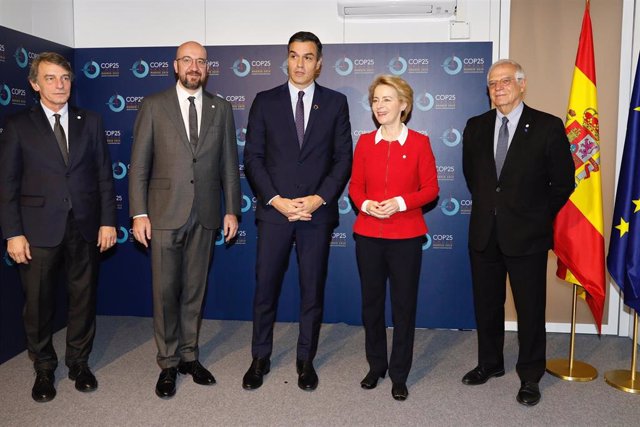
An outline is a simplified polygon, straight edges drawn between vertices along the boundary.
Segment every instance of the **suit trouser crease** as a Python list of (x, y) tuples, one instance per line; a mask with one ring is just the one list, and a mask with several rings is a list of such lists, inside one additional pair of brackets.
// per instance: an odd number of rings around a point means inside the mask
[(63, 265), (68, 301), (65, 364), (70, 367), (82, 363), (87, 363), (91, 352), (96, 328), (96, 302), (98, 267), (98, 252), (95, 242), (88, 242), (84, 240), (71, 213), (67, 217), (65, 233), (62, 242), (54, 247), (31, 247), (32, 260), (27, 264), (20, 264), (20, 273), (25, 295), (25, 302), (23, 313), (29, 355), (34, 361), (34, 369), (56, 369), (58, 361), (52, 341), (53, 321), (56, 299), (56, 286), (60, 278), (60, 266)]
[(471, 265), (478, 340), (478, 364), (488, 369), (504, 367), (503, 349), (505, 332), (504, 327), (504, 305), (506, 297), (506, 279), (508, 274), (517, 314), (519, 351), (516, 369), (522, 381), (538, 382), (544, 373), (546, 354), (546, 336), (545, 319), (547, 251), (523, 256), (508, 256), (502, 253), (496, 238), (496, 225), (494, 224), (489, 243), (484, 251), (470, 250)]
[(256, 285), (254, 297), (253, 314), (252, 356), (259, 358), (270, 357), (273, 347), (273, 331), (283, 279), (288, 267), (291, 248), (295, 240), (299, 270), (300, 304), (299, 334), (297, 348), (297, 358), (301, 360), (312, 360), (316, 355), (323, 312), (324, 292), (332, 225), (328, 224), (315, 224), (300, 222), (288, 224), (276, 224), (258, 221), (258, 238), (256, 272)]
[[(422, 238), (402, 239), (384, 239), (356, 236), (356, 255), (361, 281), (362, 303), (362, 318), (365, 331), (365, 352), (371, 370), (380, 374), (384, 373), (388, 367), (390, 377), (394, 383), (405, 383), (412, 364), (418, 291), (422, 257)], [(387, 363), (387, 347), (385, 313), (386, 287), (388, 279), (392, 312), (393, 338), (391, 356)]]
[(198, 343), (203, 303), (207, 285), (207, 277), (213, 249), (214, 230), (204, 228), (197, 220), (195, 209), (193, 209), (186, 223), (178, 229), (172, 230), (153, 229), (151, 243), (154, 326), (155, 338), (158, 350), (157, 361), (162, 369), (177, 366), (180, 361), (190, 362), (198, 359), (199, 355)]

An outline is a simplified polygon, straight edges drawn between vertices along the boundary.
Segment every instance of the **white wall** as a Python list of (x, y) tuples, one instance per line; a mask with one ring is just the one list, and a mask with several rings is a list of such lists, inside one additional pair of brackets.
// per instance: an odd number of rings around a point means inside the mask
[[(75, 22), (75, 47), (176, 46), (185, 40), (194, 39), (209, 45), (284, 44), (295, 31), (306, 30), (316, 33), (324, 43), (397, 42), (450, 41), (449, 20), (419, 19), (350, 19), (346, 21), (337, 14), (337, 0), (73, 0)], [(494, 41), (497, 56), (499, 34), (500, 0), (458, 0), (459, 18), (470, 22), (470, 41)]]
[(0, 25), (35, 36), (74, 48), (74, 27), (73, 0), (0, 0)]

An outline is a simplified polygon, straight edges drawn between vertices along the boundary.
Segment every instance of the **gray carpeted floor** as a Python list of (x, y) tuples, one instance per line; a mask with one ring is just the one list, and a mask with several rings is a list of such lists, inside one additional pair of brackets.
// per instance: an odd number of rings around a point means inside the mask
[[(295, 369), (295, 345), (297, 337), (297, 324), (277, 323), (272, 369), (259, 391), (244, 391), (240, 381), (250, 362), (251, 323), (247, 322), (204, 320), (201, 333), (201, 360), (216, 376), (217, 384), (209, 387), (196, 385), (189, 377), (179, 376), (177, 396), (167, 401), (155, 397), (154, 388), (159, 369), (156, 365), (151, 318), (100, 317), (91, 363), (99, 382), (99, 388), (95, 393), (83, 394), (75, 390), (62, 362), (56, 373), (58, 395), (51, 403), (39, 404), (31, 400), (30, 392), (34, 376), (25, 352), (0, 365), (0, 426), (140, 426), (183, 425), (238, 426), (252, 425), (269, 426), (312, 425), (317, 426), (376, 425), (487, 425), (496, 426), (536, 425), (545, 426), (568, 425), (638, 425), (640, 417), (640, 396), (619, 391), (604, 383), (603, 374), (611, 369), (630, 369), (631, 340), (617, 337), (578, 336), (576, 342), (577, 358), (593, 365), (600, 372), (597, 380), (585, 383), (572, 383), (546, 374), (541, 383), (542, 401), (537, 407), (525, 408), (515, 401), (519, 383), (514, 367), (517, 354), (517, 335), (508, 332), (505, 347), (506, 376), (475, 387), (464, 386), (460, 381), (465, 372), (475, 366), (476, 342), (474, 331), (417, 330), (414, 363), (408, 382), (410, 395), (406, 402), (395, 402), (390, 395), (391, 383), (387, 377), (373, 391), (362, 390), (358, 383), (367, 370), (364, 354), (364, 336), (362, 328), (343, 324), (323, 325), (316, 365), (321, 383), (315, 393), (298, 390)], [(548, 358), (567, 357), (569, 336), (564, 334), (548, 334)], [(56, 348), (63, 352), (64, 330), (55, 335)]]

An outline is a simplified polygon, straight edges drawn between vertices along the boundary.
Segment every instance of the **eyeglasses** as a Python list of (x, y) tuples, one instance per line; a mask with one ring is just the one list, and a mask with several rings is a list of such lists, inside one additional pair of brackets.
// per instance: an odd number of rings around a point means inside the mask
[(195, 61), (197, 66), (200, 67), (205, 67), (207, 63), (207, 60), (202, 58), (198, 58), (194, 59), (189, 56), (185, 56), (183, 57), (175, 59), (188, 67), (191, 66), (194, 61)]
[(502, 87), (511, 85), (511, 84), (515, 79), (512, 77), (508, 77), (498, 80), (492, 80), (488, 82), (488, 86), (490, 89), (494, 89), (499, 86)]

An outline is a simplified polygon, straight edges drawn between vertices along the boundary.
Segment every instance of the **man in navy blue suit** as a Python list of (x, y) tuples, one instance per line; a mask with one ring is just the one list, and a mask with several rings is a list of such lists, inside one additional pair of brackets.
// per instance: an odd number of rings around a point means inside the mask
[(295, 241), (299, 269), (300, 293), (300, 322), (296, 365), (299, 387), (304, 390), (315, 390), (319, 381), (312, 362), (316, 354), (323, 310), (324, 291), (331, 235), (338, 222), (338, 200), (350, 175), (352, 156), (352, 141), (347, 100), (344, 95), (316, 84), (315, 77), (319, 74), (322, 62), (322, 43), (313, 33), (299, 32), (291, 37), (288, 44), (288, 83), (257, 94), (250, 110), (244, 154), (245, 172), (258, 199), (256, 214), (258, 233), (256, 273), (256, 285), (253, 307), (252, 365), (243, 378), (243, 388), (256, 389), (262, 385), (264, 375), (269, 372), (273, 341), (273, 330), (283, 277), (287, 269), (291, 249)]
[(31, 397), (38, 402), (50, 401), (55, 397), (54, 374), (58, 361), (52, 342), (55, 291), (59, 272), (64, 271), (69, 302), (66, 341), (65, 363), (69, 368), (68, 375), (80, 392), (94, 391), (99, 384), (87, 364), (96, 329), (96, 300), (99, 254), (116, 244), (116, 211), (111, 162), (100, 115), (68, 105), (73, 75), (69, 62), (58, 53), (44, 52), (33, 59), (28, 80), (41, 99), (36, 105), (7, 119), (5, 130), (0, 136), (0, 225), (7, 242), (7, 253), (18, 265), (25, 296), (24, 317), (28, 354), (33, 361), (36, 375)]

